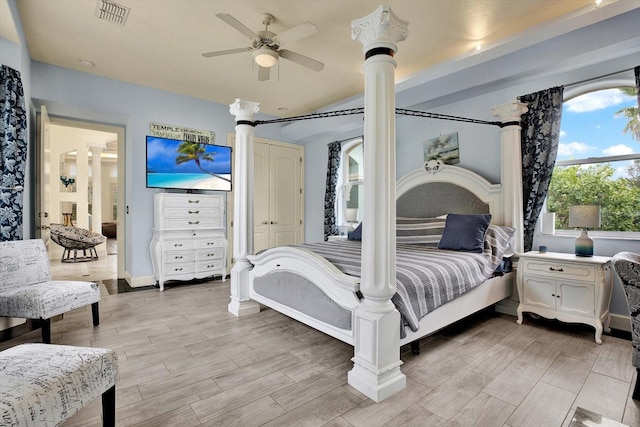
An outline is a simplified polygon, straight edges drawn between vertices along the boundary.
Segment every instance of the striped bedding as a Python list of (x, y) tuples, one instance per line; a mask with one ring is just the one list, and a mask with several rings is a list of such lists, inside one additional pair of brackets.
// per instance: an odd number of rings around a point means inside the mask
[[(486, 240), (484, 253), (475, 253), (441, 250), (424, 245), (398, 244), (396, 252), (396, 294), (391, 298), (402, 317), (401, 337), (405, 337), (404, 326), (408, 327), (414, 332), (418, 330), (420, 319), (438, 307), (472, 289), (492, 277), (502, 258), (504, 250), (500, 245), (494, 246), (493, 238), (488, 235)], [(316, 243), (300, 245), (301, 247), (321, 255), (346, 274), (359, 277), (361, 272), (361, 241), (346, 241)]]

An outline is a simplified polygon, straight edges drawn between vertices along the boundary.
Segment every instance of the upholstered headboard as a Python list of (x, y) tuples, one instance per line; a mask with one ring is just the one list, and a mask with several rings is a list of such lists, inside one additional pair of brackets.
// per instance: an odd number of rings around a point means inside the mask
[(497, 184), (491, 184), (482, 177), (471, 171), (457, 166), (446, 165), (435, 173), (428, 172), (423, 168), (415, 170), (398, 180), (396, 191), (396, 217), (434, 217), (449, 213), (475, 214), (482, 213), (492, 213), (492, 223), (502, 224), (501, 186)]

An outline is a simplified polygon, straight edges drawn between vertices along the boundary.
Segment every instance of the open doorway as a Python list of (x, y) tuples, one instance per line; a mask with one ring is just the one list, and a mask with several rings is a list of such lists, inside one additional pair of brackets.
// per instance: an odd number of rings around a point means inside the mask
[[(40, 115), (39, 155), (37, 184), (38, 188), (38, 209), (36, 234), (45, 241), (51, 262), (52, 276), (56, 279), (96, 280), (117, 285), (117, 279), (124, 276), (124, 156), (118, 153), (124, 153), (124, 128), (75, 120), (49, 117), (44, 106)], [(95, 247), (98, 258), (83, 262), (62, 262), (63, 247), (50, 239), (50, 225), (55, 223), (68, 225), (101, 234), (107, 237), (105, 242)]]

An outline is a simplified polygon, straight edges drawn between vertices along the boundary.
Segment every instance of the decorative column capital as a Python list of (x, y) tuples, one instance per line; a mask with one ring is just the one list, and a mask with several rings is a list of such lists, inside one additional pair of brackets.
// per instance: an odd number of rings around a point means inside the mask
[(255, 121), (255, 116), (259, 111), (260, 103), (240, 99), (236, 98), (234, 103), (230, 104), (229, 109), (230, 113), (235, 116), (236, 122), (241, 121)]
[(384, 48), (397, 52), (397, 42), (405, 40), (408, 34), (408, 22), (401, 19), (396, 16), (388, 5), (381, 5), (372, 13), (360, 19), (353, 20), (351, 24), (352, 30), (352, 39), (362, 43), (364, 53), (376, 48)]
[[(493, 115), (498, 117), (502, 122), (506, 124), (510, 124), (519, 125), (521, 119), (521, 115), (527, 112), (528, 110), (527, 104), (519, 101), (514, 101), (498, 106), (497, 106), (492, 109)], [(511, 123), (516, 122), (518, 123)]]

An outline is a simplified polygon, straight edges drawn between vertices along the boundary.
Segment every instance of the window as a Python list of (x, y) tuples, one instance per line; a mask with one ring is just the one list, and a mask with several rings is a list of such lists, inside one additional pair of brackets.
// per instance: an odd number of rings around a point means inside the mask
[(337, 209), (337, 219), (341, 235), (356, 227), (362, 219), (363, 208), (364, 180), (364, 159), (363, 140), (359, 138), (342, 144), (342, 150), (340, 168), (338, 179), (339, 184), (336, 207)]
[(640, 232), (640, 126), (634, 87), (618, 88), (593, 91), (573, 98), (564, 103), (557, 161), (551, 181), (547, 201), (547, 211), (556, 213), (556, 230), (568, 230), (569, 206), (595, 204), (601, 206), (601, 230), (612, 232)]

